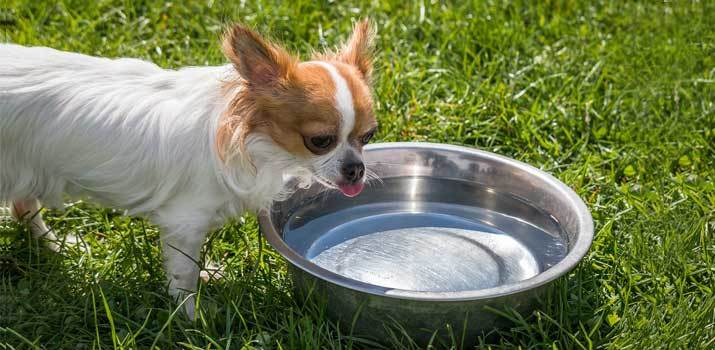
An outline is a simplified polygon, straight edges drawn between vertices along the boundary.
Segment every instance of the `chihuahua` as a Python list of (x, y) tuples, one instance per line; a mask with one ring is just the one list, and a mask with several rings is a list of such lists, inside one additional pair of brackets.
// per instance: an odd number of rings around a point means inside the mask
[(304, 187), (316, 181), (351, 197), (360, 194), (367, 176), (361, 149), (370, 141), (377, 127), (370, 89), (373, 31), (367, 20), (357, 23), (349, 40), (338, 50), (317, 55), (305, 62), (241, 24), (227, 29), (222, 41), (223, 52), (231, 64), (208, 67), (189, 67), (176, 70), (163, 69), (150, 62), (130, 58), (109, 59), (59, 51), (48, 48), (0, 44), (0, 199), (9, 202), (14, 217), (27, 223), (33, 236), (57, 240), (40, 215), (40, 205), (61, 207), (65, 196), (84, 198), (101, 205), (126, 210), (129, 215), (143, 215), (161, 228), (161, 247), (170, 296), (185, 299), (185, 309), (192, 319), (195, 311), (194, 293), (201, 268), (196, 264), (208, 231), (245, 212), (264, 210), (296, 189), (286, 185), (292, 182)]

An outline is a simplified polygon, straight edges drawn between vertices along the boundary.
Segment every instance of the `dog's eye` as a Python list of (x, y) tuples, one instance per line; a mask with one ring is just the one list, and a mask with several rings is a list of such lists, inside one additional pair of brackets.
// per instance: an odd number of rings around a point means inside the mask
[(330, 147), (334, 140), (334, 137), (331, 135), (327, 135), (323, 136), (316, 136), (311, 138), (310, 140), (312, 145), (316, 147), (317, 148), (324, 149)]
[(363, 145), (364, 145), (368, 144), (373, 137), (375, 133), (375, 131), (377, 130), (373, 129), (362, 136), (360, 140)]
[(307, 148), (312, 152), (316, 154), (322, 154), (326, 153), (331, 149), (335, 142), (336, 138), (334, 135), (318, 135), (320, 136), (306, 137), (304, 138), (304, 142)]

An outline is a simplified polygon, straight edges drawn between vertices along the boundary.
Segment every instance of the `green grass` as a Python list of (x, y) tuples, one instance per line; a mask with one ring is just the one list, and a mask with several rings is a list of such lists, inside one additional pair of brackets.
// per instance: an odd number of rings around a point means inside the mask
[[(378, 0), (353, 5), (302, 0), (291, 2), (198, 1), (166, 3), (147, 1), (66, 1), (58, 3), (10, 0), (0, 4), (0, 40), (29, 45), (41, 45), (95, 55), (142, 57), (167, 67), (224, 63), (217, 42), (225, 22), (242, 21), (285, 43), (292, 51), (307, 53), (309, 48), (332, 47), (345, 38), (354, 19), (369, 15), (379, 27), (375, 107), (381, 123), (379, 141), (431, 141), (467, 145), (513, 157), (553, 173), (583, 197), (594, 215), (596, 234), (592, 249), (580, 266), (556, 284), (554, 291), (537, 311), (518, 320), (513, 327), (493, 332), (476, 341), (486, 348), (715, 348), (715, 3), (676, 1), (670, 3), (606, 1), (521, 1), (409, 2)], [(278, 349), (415, 348), (399, 336), (376, 345), (344, 333), (326, 320), (321, 309), (293, 301), (284, 261), (259, 238), (254, 217), (241, 218), (212, 234), (203, 257), (224, 263), (226, 278), (200, 286), (201, 317), (195, 324), (177, 315), (164, 290), (157, 229), (141, 220), (124, 217), (120, 212), (74, 203), (63, 212), (49, 211), (48, 222), (61, 234), (79, 234), (91, 247), (91, 254), (70, 248), (64, 255), (49, 254), (15, 224), (0, 230), (0, 349), (92, 348)], [(436, 343), (437, 349), (457, 345)]]

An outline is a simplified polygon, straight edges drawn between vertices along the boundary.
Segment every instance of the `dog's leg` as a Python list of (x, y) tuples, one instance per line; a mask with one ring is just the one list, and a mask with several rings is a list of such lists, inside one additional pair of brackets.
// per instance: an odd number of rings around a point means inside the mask
[(60, 250), (60, 245), (54, 231), (46, 225), (42, 216), (40, 202), (36, 199), (28, 199), (24, 200), (17, 200), (12, 202), (11, 207), (12, 216), (21, 222), (25, 222), (29, 227), (31, 233), (34, 238), (46, 240), (47, 247), (56, 252)]
[(180, 302), (186, 300), (184, 304), (184, 308), (188, 316), (193, 320), (195, 315), (195, 297), (193, 294), (196, 290), (200, 269), (199, 259), (200, 251), (205, 239), (207, 233), (208, 225), (183, 224), (185, 225), (162, 225), (162, 250), (165, 268), (168, 280), (168, 291), (170, 295)]

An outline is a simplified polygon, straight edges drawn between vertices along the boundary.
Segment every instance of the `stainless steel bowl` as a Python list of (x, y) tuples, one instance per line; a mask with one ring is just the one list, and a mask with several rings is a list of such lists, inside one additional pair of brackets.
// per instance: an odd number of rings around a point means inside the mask
[(592, 218), (583, 201), (567, 186), (552, 176), (524, 163), (487, 152), (457, 146), (423, 143), (385, 143), (368, 146), (365, 151), (366, 165), (382, 179), (371, 182), (360, 196), (348, 198), (336, 191), (327, 191), (319, 185), (299, 191), (259, 216), (261, 230), (271, 245), (287, 259), (298, 296), (317, 296), (326, 303), (327, 314), (356, 334), (382, 339), (394, 326), (421, 342), (434, 335), (472, 338), (481, 332), (498, 326), (503, 320), (493, 310), (508, 308), (527, 313), (534, 305), (534, 300), (548, 284), (573, 269), (590, 248), (593, 235)]

